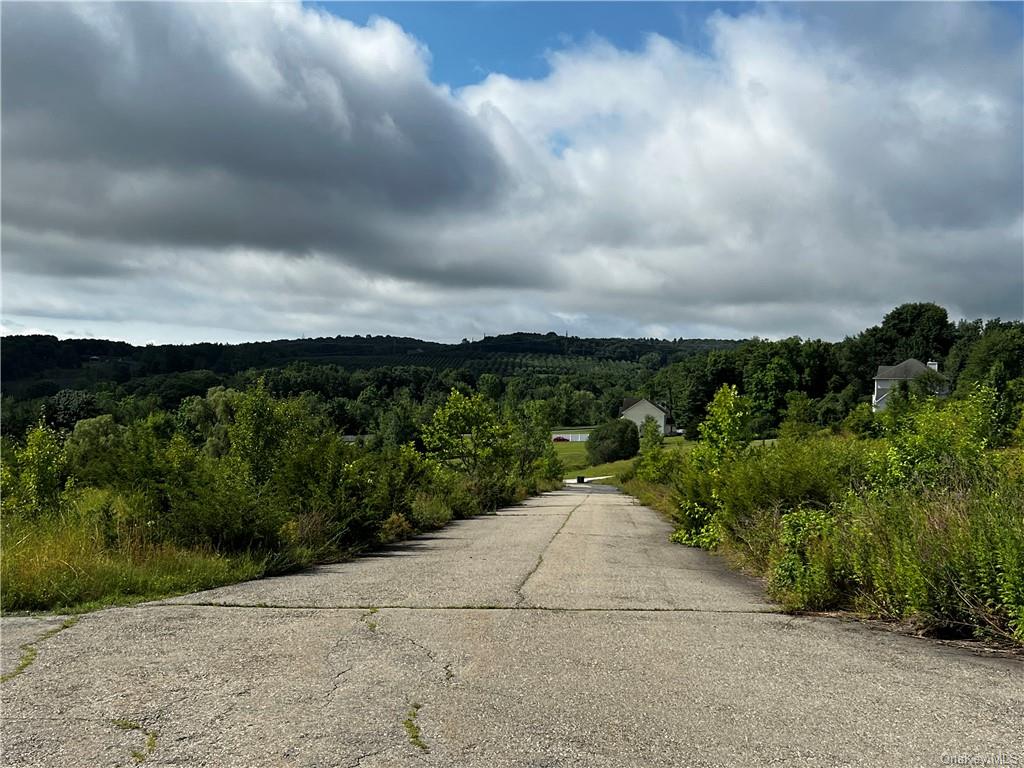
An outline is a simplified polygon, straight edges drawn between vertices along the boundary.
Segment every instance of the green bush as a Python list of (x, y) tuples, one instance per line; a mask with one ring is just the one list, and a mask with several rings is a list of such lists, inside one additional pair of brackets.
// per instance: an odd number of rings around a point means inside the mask
[(772, 542), (760, 534), (761, 510), (778, 510), (783, 515), (802, 506), (825, 509), (842, 500), (864, 482), (869, 460), (869, 446), (863, 442), (840, 438), (818, 438), (805, 440), (781, 439), (776, 445), (750, 448), (742, 459), (723, 464), (718, 475), (718, 524), (726, 535), (745, 550), (743, 554), (751, 557), (757, 562), (766, 562)]
[(746, 453), (751, 429), (752, 412), (750, 400), (739, 395), (736, 386), (724, 384), (717, 392), (709, 405), (707, 418), (699, 425), (700, 442), (685, 456), (673, 478), (676, 492), (679, 528), (673, 538), (677, 542), (709, 549), (716, 548), (722, 537), (720, 513), (722, 499), (721, 482), (722, 469), (731, 463), (738, 460)]
[(3, 515), (34, 518), (58, 513), (66, 507), (69, 484), (66, 453), (60, 433), (41, 423), (28, 432), (24, 446), (4, 450), (4, 460), (0, 474), (0, 487)]
[(430, 531), (444, 527), (453, 517), (453, 511), (449, 503), (445, 498), (430, 491), (418, 491), (411, 504), (410, 519), (418, 531)]
[(856, 605), (884, 616), (913, 620), (927, 628), (962, 634), (993, 632), (1014, 636), (1018, 642), (1024, 642), (1024, 482), (1013, 476), (989, 479), (971, 486), (961, 480), (959, 489), (929, 489), (922, 493), (899, 488), (878, 496), (850, 499), (838, 513), (837, 546), (843, 568), (853, 576)]
[(640, 446), (638, 429), (634, 423), (627, 419), (615, 419), (602, 424), (590, 433), (586, 446), (587, 458), (591, 465), (596, 465), (631, 458), (637, 455)]
[[(666, 450), (664, 446), (664, 434), (653, 417), (648, 416), (642, 426), (640, 438), (640, 456), (633, 466), (633, 474), (644, 483), (652, 483), (667, 482), (676, 460), (674, 453)], [(626, 475), (622, 479), (626, 481)]]
[(804, 507), (798, 507), (782, 515), (779, 528), (778, 548), (769, 580), (770, 590), (789, 607), (808, 609), (821, 609), (833, 606), (838, 598), (837, 577), (832, 553), (835, 522), (827, 510)]
[(930, 631), (961, 635), (988, 634), (1024, 642), (1024, 453), (1015, 450), (993, 451), (988, 448), (996, 405), (993, 390), (978, 386), (962, 400), (910, 399), (898, 418), (886, 418), (884, 437), (873, 440), (826, 437), (781, 440), (773, 446), (748, 448), (737, 438), (742, 402), (724, 390), (711, 406), (700, 444), (681, 458), (672, 473), (679, 527), (673, 539), (682, 543), (710, 548), (721, 546), (767, 576), (771, 593), (791, 609), (813, 610), (846, 606), (876, 615), (911, 622)]
[(949, 483), (951, 478), (971, 480), (989, 474), (991, 467), (987, 450), (994, 429), (995, 392), (987, 386), (977, 386), (966, 399), (941, 403), (933, 397), (920, 401), (898, 420), (888, 422), (886, 446), (875, 454), (873, 480), (876, 485), (887, 488), (905, 487), (909, 484), (937, 487)]

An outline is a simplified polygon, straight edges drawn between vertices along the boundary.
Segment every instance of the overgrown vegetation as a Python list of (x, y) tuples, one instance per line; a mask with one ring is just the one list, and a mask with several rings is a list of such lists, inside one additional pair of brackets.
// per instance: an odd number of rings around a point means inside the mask
[(692, 451), (676, 453), (664, 471), (649, 473), (651, 462), (642, 455), (628, 489), (671, 511), (679, 526), (674, 538), (681, 543), (725, 551), (768, 579), (770, 593), (794, 610), (848, 609), (910, 623), (935, 634), (994, 636), (1024, 644), (1024, 455), (1018, 447), (992, 448), (1008, 441), (1000, 427), (1001, 393), (986, 385), (978, 385), (945, 402), (922, 393), (907, 395), (897, 406), (870, 419), (869, 437), (794, 429), (772, 446), (762, 447), (749, 443), (750, 400), (724, 385), (708, 406), (708, 419), (700, 426), (701, 440)]
[(67, 610), (205, 588), (338, 558), (489, 510), (542, 489), (562, 476), (541, 410), (529, 403), (501, 408), (482, 394), (452, 393), (422, 429), (420, 444), (379, 441), (373, 448), (348, 442), (332, 423), (323, 400), (309, 394), (276, 399), (262, 382), (244, 391), (214, 388), (204, 397), (188, 397), (175, 412), (160, 411), (125, 422), (106, 415), (80, 420), (68, 431), (41, 423), (29, 430), (22, 443), (5, 442), (2, 458), (3, 610)]

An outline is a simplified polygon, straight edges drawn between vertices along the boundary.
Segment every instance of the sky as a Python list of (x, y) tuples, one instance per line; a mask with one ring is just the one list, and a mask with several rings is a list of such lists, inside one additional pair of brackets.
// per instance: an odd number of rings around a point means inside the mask
[(162, 344), (386, 333), (448, 342), (520, 330), (593, 336), (841, 338), (875, 324), (900, 302), (936, 301), (957, 318), (1024, 316), (1024, 55), (1021, 4), (943, 3), (400, 3), (278, 4), (123, 3), (5, 3), (1, 4), (1, 330)]

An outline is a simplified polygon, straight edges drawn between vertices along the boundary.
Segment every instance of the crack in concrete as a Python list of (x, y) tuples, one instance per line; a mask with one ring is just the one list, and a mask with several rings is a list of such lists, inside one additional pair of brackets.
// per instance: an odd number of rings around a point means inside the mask
[(354, 762), (349, 763), (343, 768), (359, 768), (362, 764), (364, 760), (367, 760), (383, 753), (389, 749), (388, 747), (384, 747), (372, 751), (361, 754), (356, 757)]
[(341, 670), (335, 674), (333, 685), (327, 695), (327, 700), (331, 701), (336, 694), (341, 686), (343, 677), (354, 668), (354, 666), (350, 666)]
[(0, 683), (4, 683), (16, 677), (24, 672), (35, 662), (39, 652), (37, 646), (41, 643), (68, 629), (76, 624), (79, 619), (76, 615), (66, 619), (58, 626), (45, 631), (35, 640), (21, 644), (19, 648), (22, 652), (22, 656), (14, 670), (0, 676)]
[(538, 556), (537, 561), (532, 568), (517, 585), (516, 590), (516, 607), (522, 606), (526, 599), (523, 590), (529, 580), (538, 570), (543, 562), (545, 553), (564, 528), (571, 518), (574, 513), (589, 499), (585, 497), (574, 507), (572, 507), (561, 524), (546, 544)]

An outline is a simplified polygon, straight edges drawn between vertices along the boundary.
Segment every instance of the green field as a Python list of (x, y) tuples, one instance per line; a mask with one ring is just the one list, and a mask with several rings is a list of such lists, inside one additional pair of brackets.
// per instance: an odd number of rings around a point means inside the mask
[[(631, 466), (634, 459), (630, 459), (593, 466), (589, 466), (586, 453), (587, 442), (572, 443), (568, 442), (554, 442), (556, 452), (563, 463), (567, 477), (581, 474), (589, 477), (621, 473)], [(666, 447), (672, 447), (692, 444), (692, 441), (687, 441), (682, 437), (666, 437), (664, 442)]]

